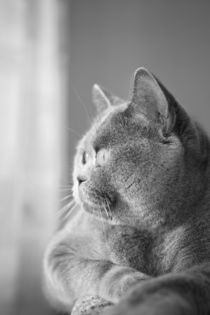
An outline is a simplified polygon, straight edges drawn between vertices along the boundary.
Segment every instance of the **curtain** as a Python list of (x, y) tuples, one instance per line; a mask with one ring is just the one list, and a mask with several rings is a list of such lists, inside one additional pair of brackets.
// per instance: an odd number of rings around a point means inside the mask
[(60, 50), (59, 34), (61, 30), (60, 21), (65, 8), (63, 1), (47, 0), (0, 0), (0, 133), (0, 313), (5, 315), (10, 314), (26, 315), (51, 314), (51, 310), (43, 295), (42, 284), (42, 263), (44, 250), (54, 228), (55, 213), (59, 205), (59, 184), (62, 172), (62, 146), (61, 127), (63, 123), (64, 107), (62, 80), (65, 81), (63, 69), (60, 62), (61, 55)]

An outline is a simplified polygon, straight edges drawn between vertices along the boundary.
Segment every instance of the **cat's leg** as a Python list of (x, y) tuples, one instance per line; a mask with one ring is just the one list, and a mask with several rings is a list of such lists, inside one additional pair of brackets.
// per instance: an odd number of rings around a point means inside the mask
[(207, 315), (210, 311), (210, 263), (199, 265), (189, 269), (189, 270), (178, 273), (164, 275), (157, 278), (146, 281), (137, 285), (136, 288), (131, 291), (126, 298), (121, 301), (118, 305), (111, 308), (106, 314), (109, 315), (181, 315)]
[(59, 303), (65, 305), (65, 309), (72, 307), (72, 306), (76, 300), (85, 296), (99, 296), (104, 299), (115, 303), (140, 281), (149, 278), (148, 276), (129, 267), (117, 265), (108, 260), (105, 259), (102, 254), (98, 252), (90, 237), (85, 236), (69, 235), (68, 238), (65, 234), (65, 237), (52, 242), (47, 249), (45, 259), (45, 275), (47, 286)]
[(106, 310), (112, 306), (113, 306), (113, 303), (109, 302), (98, 296), (89, 296), (85, 297), (81, 298), (83, 299), (78, 299), (74, 305), (72, 311), (71, 310), (71, 315), (99, 315), (103, 312), (102, 311), (106, 309)]

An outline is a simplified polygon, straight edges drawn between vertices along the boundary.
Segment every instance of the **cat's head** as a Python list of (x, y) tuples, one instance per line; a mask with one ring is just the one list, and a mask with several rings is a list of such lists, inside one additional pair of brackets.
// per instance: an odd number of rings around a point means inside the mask
[(93, 100), (98, 110), (98, 114), (90, 129), (81, 140), (78, 145), (74, 163), (73, 181), (74, 181), (73, 193), (76, 200), (84, 209), (95, 216), (115, 223), (132, 225), (143, 224), (154, 226), (158, 224), (176, 221), (178, 216), (182, 215), (201, 189), (192, 183), (201, 179), (200, 171), (203, 161), (197, 128), (192, 122), (186, 113), (177, 103), (173, 97), (166, 89), (150, 72), (143, 68), (139, 68), (135, 71), (130, 101), (126, 102), (119, 99), (98, 86), (94, 84), (93, 91)]

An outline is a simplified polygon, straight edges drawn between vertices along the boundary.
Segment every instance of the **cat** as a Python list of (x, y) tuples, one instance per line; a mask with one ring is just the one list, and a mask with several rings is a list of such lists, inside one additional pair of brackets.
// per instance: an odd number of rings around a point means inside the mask
[[(54, 237), (46, 250), (44, 262), (45, 278), (48, 294), (57, 308), (70, 312), (76, 301), (77, 308), (72, 310), (74, 314), (85, 313), (78, 307), (78, 303), (93, 298), (104, 306), (104, 312), (110, 315), (154, 315), (179, 315), (184, 314), (197, 315), (210, 313), (210, 157), (210, 143), (208, 137), (198, 123), (194, 122), (159, 80), (151, 72), (144, 68), (140, 68), (135, 71), (130, 100), (125, 102), (97, 85), (93, 85), (93, 100), (97, 109), (97, 115), (91, 127), (78, 144), (74, 162), (73, 179), (73, 194), (75, 203), (70, 218), (65, 225)], [(95, 314), (92, 305), (86, 313)]]

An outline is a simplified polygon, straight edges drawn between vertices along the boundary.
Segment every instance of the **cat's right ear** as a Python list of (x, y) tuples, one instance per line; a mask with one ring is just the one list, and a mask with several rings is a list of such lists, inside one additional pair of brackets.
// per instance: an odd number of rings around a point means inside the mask
[(151, 124), (155, 124), (160, 129), (161, 129), (163, 134), (168, 135), (174, 127), (176, 118), (174, 104), (175, 100), (172, 96), (166, 89), (157, 79), (154, 75), (144, 68), (138, 68), (134, 74), (134, 78), (131, 104), (132, 102), (135, 112), (143, 114), (148, 120)]
[(92, 98), (93, 102), (95, 105), (97, 109), (98, 114), (99, 113), (105, 110), (110, 107), (111, 107), (111, 103), (109, 98), (108, 96), (108, 92), (107, 92), (97, 84), (94, 84), (92, 88)]

